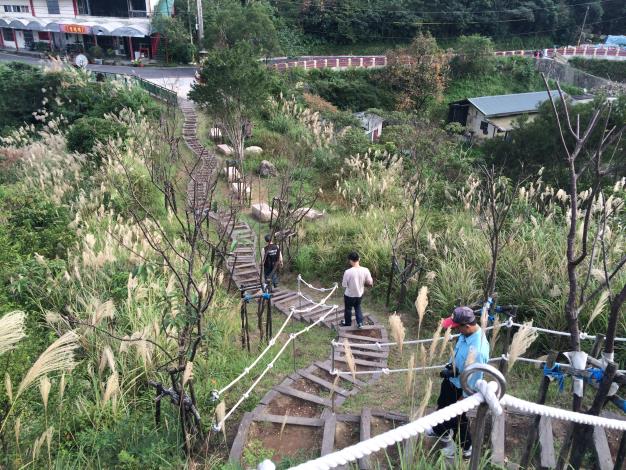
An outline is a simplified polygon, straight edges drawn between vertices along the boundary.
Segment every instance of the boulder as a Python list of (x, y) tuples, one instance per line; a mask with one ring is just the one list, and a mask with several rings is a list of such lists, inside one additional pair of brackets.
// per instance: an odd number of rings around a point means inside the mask
[(268, 204), (264, 203), (259, 203), (255, 204), (252, 204), (251, 209), (251, 213), (252, 217), (261, 222), (265, 223), (271, 220), (272, 213), (272, 209)]
[(276, 176), (278, 173), (276, 168), (274, 164), (266, 160), (262, 160), (257, 171), (260, 176), (263, 177)]
[(226, 144), (219, 144), (221, 145), (217, 145), (218, 151), (223, 154), (229, 156), (233, 154), (234, 152), (233, 148), (230, 146)]
[(235, 183), (231, 183), (231, 189), (233, 193), (238, 194), (244, 194), (244, 192), (246, 196), (250, 196), (250, 186), (249, 186), (243, 182), (233, 182)]
[(229, 166), (224, 168), (224, 173), (227, 178), (227, 181), (230, 183), (238, 181), (241, 179), (241, 175), (237, 168), (235, 167)]
[(324, 213), (312, 208), (300, 208), (295, 211), (296, 216), (299, 217), (304, 213), (306, 212), (303, 219), (309, 221), (317, 220), (318, 219), (323, 217)]
[(245, 149), (245, 153), (247, 154), (256, 155), (260, 154), (264, 151), (263, 150), (261, 147), (255, 146), (250, 146)]

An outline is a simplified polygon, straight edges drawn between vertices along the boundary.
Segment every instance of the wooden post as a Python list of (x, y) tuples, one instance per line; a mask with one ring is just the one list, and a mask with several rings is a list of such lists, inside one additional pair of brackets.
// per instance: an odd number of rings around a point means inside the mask
[[(527, 468), (532, 459), (537, 442), (538, 433), (541, 416), (537, 415), (534, 419), (534, 423), (529, 430), (525, 449), (520, 462), (520, 466), (523, 468)], [(546, 399), (551, 380), (548, 376), (544, 375), (539, 388), (537, 403), (541, 405), (545, 404)], [(548, 355), (546, 362), (546, 368), (553, 368), (558, 354), (556, 351), (551, 351)]]
[(394, 278), (395, 261), (395, 257), (392, 257), (392, 259), (389, 278), (386, 296), (386, 302), (385, 306), (388, 308), (389, 306), (391, 291)]
[(595, 358), (598, 358), (602, 350), (602, 348), (604, 344), (605, 336), (601, 334), (597, 334), (590, 355), (591, 356)]
[(622, 436), (620, 441), (620, 445), (616, 455), (615, 465), (613, 470), (622, 470), (626, 463), (626, 431), (622, 432)]
[[(507, 328), (507, 334), (506, 332), (505, 342), (503, 345), (502, 355), (506, 355), (509, 349), (512, 337), (512, 331), (513, 327), (509, 327), (511, 328)], [(504, 359), (500, 359), (499, 369), (502, 374), (506, 376), (508, 369), (508, 361)]]
[[(574, 428), (572, 444), (572, 456), (570, 464), (576, 470), (580, 468), (585, 453), (587, 449), (588, 444), (592, 439), (593, 427), (585, 425), (575, 425)], [(591, 407), (587, 413), (598, 417), (607, 400), (607, 397), (617, 369), (617, 364), (613, 362), (609, 362), (606, 367), (603, 377)]]
[(472, 444), (473, 442), (472, 453), (470, 463), (470, 470), (478, 470), (480, 466), (481, 455), (482, 453), (482, 448), (484, 440), (487, 415), (489, 408), (487, 404), (484, 403), (479, 406), (472, 436)]

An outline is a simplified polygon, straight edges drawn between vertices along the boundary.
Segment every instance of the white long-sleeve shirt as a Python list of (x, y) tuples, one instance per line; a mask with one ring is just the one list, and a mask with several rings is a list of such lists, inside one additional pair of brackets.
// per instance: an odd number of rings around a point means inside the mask
[(349, 297), (362, 297), (365, 290), (365, 285), (369, 286), (373, 285), (373, 280), (369, 269), (360, 266), (350, 268), (345, 271), (343, 276), (342, 285), (345, 289), (344, 294)]

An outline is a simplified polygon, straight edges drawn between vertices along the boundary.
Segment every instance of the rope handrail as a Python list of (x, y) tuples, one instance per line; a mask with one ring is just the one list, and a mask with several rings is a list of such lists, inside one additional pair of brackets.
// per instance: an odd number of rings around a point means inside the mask
[[(393, 369), (385, 368), (369, 370), (357, 371), (354, 372), (355, 375), (369, 375), (380, 374), (387, 375), (397, 373), (402, 373), (412, 371), (422, 371), (442, 369), (448, 364), (440, 364), (438, 365), (423, 366), (412, 368), (403, 368)], [(545, 360), (522, 357), (517, 357), (516, 361), (540, 365), (545, 364)], [(347, 371), (335, 369), (328, 372), (332, 375), (338, 376), (345, 375), (352, 375), (353, 371)], [(502, 360), (509, 361), (507, 354), (502, 356), (489, 359), (487, 363), (494, 363), (499, 362)], [(554, 365), (561, 367), (571, 367), (570, 364), (556, 362)], [(626, 370), (617, 370), (616, 373), (626, 373)], [(584, 373), (586, 370), (581, 370), (577, 373)]]
[[(626, 431), (626, 421), (608, 418), (556, 408), (523, 400), (505, 393), (499, 400), (494, 395), (497, 385), (494, 381), (488, 383), (483, 380), (478, 380), (476, 384), (477, 391), (471, 396), (409, 423), (348, 447), (296, 466), (291, 469), (296, 470), (325, 470), (348, 464), (359, 459), (422, 433), (435, 426), (478, 407), (481, 403), (486, 403), (494, 414), (498, 415), (502, 413), (502, 405), (526, 413), (592, 426), (596, 426), (621, 431)], [(263, 468), (275, 468), (266, 466)]]
[[(405, 345), (411, 345), (429, 343), (435, 340), (440, 341), (444, 339), (442, 336), (437, 338), (433, 338), (414, 340), (407, 340), (400, 342), (385, 342), (381, 343), (377, 342), (373, 344), (380, 348), (388, 346), (396, 346), (400, 344)], [(532, 326), (531, 328), (535, 331), (540, 333), (553, 334), (559, 336), (570, 337), (571, 333)], [(580, 332), (579, 336), (581, 340), (595, 340), (598, 335), (592, 335), (584, 332)], [(507, 328), (516, 327), (522, 327), (522, 324), (511, 321), (508, 321), (501, 324), (501, 327)], [(616, 342), (626, 342), (626, 337), (617, 337), (613, 340)], [(357, 347), (363, 344), (359, 343), (350, 342), (346, 344), (350, 347)], [(333, 341), (333, 346), (340, 346), (345, 344)], [(485, 328), (485, 331), (489, 331), (494, 329), (494, 325)], [(455, 334), (448, 337), (451, 339), (459, 337), (459, 334)]]
[[(281, 348), (257, 378), (229, 411), (214, 427), (214, 431), (220, 431), (225, 422), (244, 401), (249, 398), (250, 394), (263, 378), (273, 367), (275, 363), (280, 357), (286, 349), (289, 344), (299, 336), (305, 333), (323, 321), (339, 307), (335, 304), (331, 309), (314, 322), (306, 327), (295, 333), (291, 333), (286, 341)], [(292, 308), (292, 312), (294, 312), (295, 308)]]
[[(338, 283), (334, 283), (336, 284), (331, 288), (331, 292), (325, 297), (320, 301), (316, 303), (312, 300), (307, 298), (305, 299), (314, 305), (305, 308), (295, 309), (295, 307), (292, 307), (294, 313), (308, 313), (316, 308), (323, 307), (338, 307), (335, 305), (326, 305), (326, 301), (332, 296), (338, 287)], [(300, 295), (302, 294), (298, 293)]]
[(260, 361), (271, 349), (275, 345), (277, 340), (284, 330), (286, 326), (295, 313), (304, 313), (320, 306), (326, 306), (325, 302), (329, 299), (337, 288), (336, 282), (330, 293), (323, 299), (317, 303), (310, 301), (314, 304), (303, 310), (298, 310), (292, 307), (286, 319), (275, 336), (269, 341), (267, 346), (255, 360), (240, 373), (238, 377), (237, 377), (221, 389), (212, 391), (211, 396), (213, 401), (217, 401), (219, 397), (246, 376)]
[(320, 292), (324, 292), (329, 291), (333, 288), (319, 288), (312, 285), (303, 279), (301, 275), (299, 274), (297, 280), (305, 284), (305, 286), (306, 286), (311, 289)]

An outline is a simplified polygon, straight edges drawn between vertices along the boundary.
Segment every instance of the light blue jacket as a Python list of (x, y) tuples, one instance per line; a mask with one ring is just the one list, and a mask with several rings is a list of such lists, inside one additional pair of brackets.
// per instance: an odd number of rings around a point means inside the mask
[[(457, 388), (461, 388), (460, 375), (471, 363), (480, 363), (484, 364), (488, 362), (490, 351), (489, 343), (480, 326), (476, 332), (468, 336), (460, 335), (454, 349), (453, 363), (457, 372), (457, 376), (449, 379)], [(482, 378), (482, 373), (475, 373), (470, 378), (467, 384), (471, 387), (475, 386), (476, 381)], [(467, 360), (470, 355), (474, 355), (474, 360), (470, 363)]]

